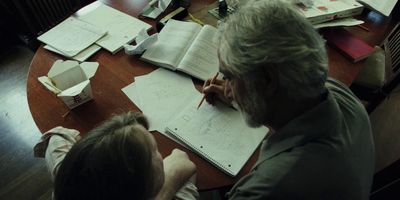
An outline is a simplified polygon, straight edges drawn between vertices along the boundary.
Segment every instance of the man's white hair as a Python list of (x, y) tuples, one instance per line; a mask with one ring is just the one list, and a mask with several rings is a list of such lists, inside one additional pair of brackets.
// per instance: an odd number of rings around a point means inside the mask
[(281, 0), (250, 0), (233, 13), (220, 28), (219, 49), (220, 60), (227, 66), (227, 70), (232, 74), (243, 80), (250, 95), (257, 91), (251, 92), (255, 85), (259, 88), (260, 79), (269, 78), (264, 75), (277, 79), (280, 92), (285, 92), (288, 98), (305, 99), (319, 95), (324, 90), (324, 86), (327, 76), (327, 58), (324, 41), (307, 20), (290, 4)]

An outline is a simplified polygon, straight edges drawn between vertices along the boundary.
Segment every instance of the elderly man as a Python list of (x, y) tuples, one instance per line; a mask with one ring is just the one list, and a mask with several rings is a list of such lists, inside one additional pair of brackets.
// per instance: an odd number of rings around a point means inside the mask
[(341, 83), (327, 78), (327, 56), (323, 40), (308, 21), (288, 4), (278, 0), (250, 0), (233, 14), (229, 18), (221, 29), (219, 45), (220, 70), (224, 75), (224, 80), (218, 80), (210, 84), (210, 80), (206, 81), (204, 89), (208, 101), (212, 103), (216, 95), (226, 102), (237, 104), (247, 123), (254, 128), (265, 124), (275, 131), (263, 142), (259, 158), (252, 171), (238, 182), (227, 195), (232, 199), (368, 199), (374, 168), (374, 148), (369, 119), (363, 107), (349, 89)]

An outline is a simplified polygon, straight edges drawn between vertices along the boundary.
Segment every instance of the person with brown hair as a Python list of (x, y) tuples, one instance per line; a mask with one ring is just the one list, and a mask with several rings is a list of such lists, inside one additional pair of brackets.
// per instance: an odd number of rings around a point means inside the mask
[(45, 156), (49, 168), (54, 179), (54, 199), (58, 200), (85, 199), (139, 199), (143, 200), (154, 199), (196, 199), (198, 195), (197, 189), (194, 184), (196, 167), (188, 158), (187, 154), (180, 150), (176, 149), (163, 160), (158, 150), (154, 137), (147, 130), (149, 126), (146, 117), (140, 113), (133, 113), (129, 112), (112, 118), (91, 131), (84, 137), (80, 139), (78, 131), (61, 127), (57, 127), (45, 133), (42, 137), (42, 141), (35, 146), (35, 153), (39, 156)]

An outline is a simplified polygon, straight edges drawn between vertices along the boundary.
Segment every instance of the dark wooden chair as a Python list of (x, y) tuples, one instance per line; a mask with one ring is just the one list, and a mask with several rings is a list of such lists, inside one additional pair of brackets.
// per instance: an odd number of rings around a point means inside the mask
[(95, 0), (15, 0), (11, 1), (5, 0), (0, 0), (0, 10), (4, 13), (7, 23), (8, 29), (12, 31), (19, 36), (20, 39), (32, 49), (36, 50), (40, 43), (35, 38), (53, 27), (84, 6)]
[[(400, 26), (398, 23), (384, 41), (381, 47), (384, 50), (381, 52), (377, 51), (376, 54), (369, 57), (365, 62), (366, 65), (350, 88), (365, 104), (366, 110), (370, 113), (385, 99), (389, 97), (390, 94), (400, 81)], [(375, 55), (380, 53), (382, 55)]]

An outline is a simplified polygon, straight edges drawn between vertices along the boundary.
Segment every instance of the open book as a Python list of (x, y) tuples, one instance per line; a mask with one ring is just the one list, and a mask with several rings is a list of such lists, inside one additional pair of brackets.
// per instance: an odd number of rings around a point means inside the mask
[(143, 54), (141, 58), (146, 61), (154, 64), (158, 66), (167, 68), (173, 70), (179, 70), (199, 79), (205, 80), (215, 75), (218, 71), (219, 63), (217, 53), (217, 44), (213, 39), (217, 32), (217, 29), (209, 25), (202, 26), (192, 22), (188, 22), (178, 21), (170, 19), (159, 34), (158, 41)]
[(255, 128), (248, 127), (242, 117), (240, 112), (219, 102), (215, 106), (205, 103), (197, 110), (197, 104), (203, 96), (200, 94), (192, 101), (169, 122), (166, 129), (167, 133), (171, 136), (187, 146), (194, 152), (198, 154), (226, 173), (232, 176), (236, 176), (264, 138), (269, 130), (265, 127)]

